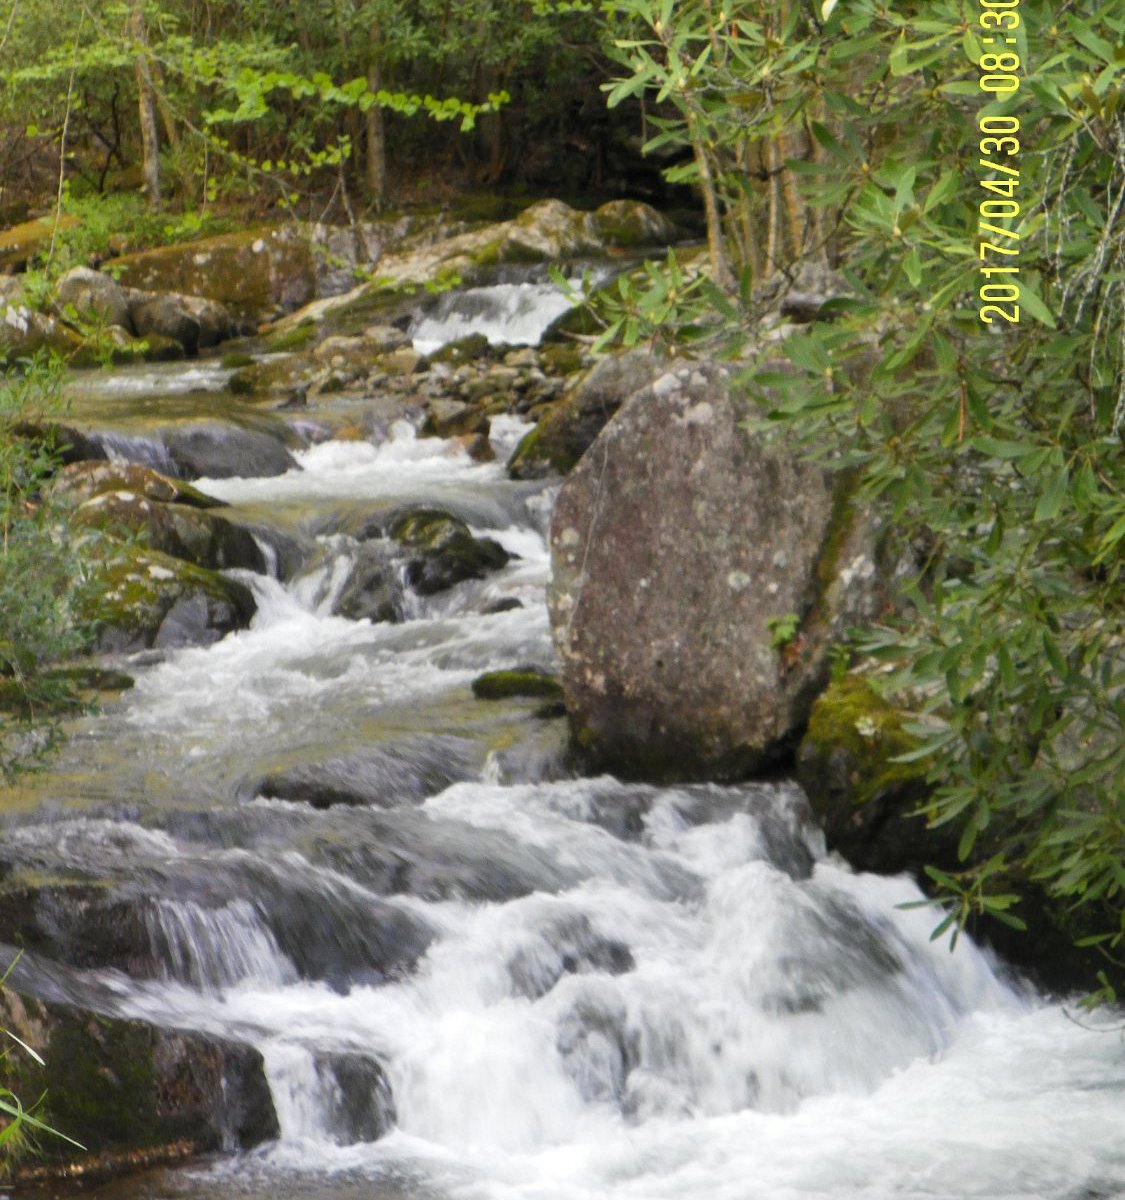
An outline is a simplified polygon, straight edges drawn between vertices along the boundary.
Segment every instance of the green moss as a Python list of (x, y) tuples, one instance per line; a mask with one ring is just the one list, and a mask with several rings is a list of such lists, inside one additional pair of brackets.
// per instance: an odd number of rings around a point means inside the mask
[(265, 340), (265, 347), (267, 351), (276, 353), (297, 351), (310, 345), (316, 340), (317, 326), (314, 321), (303, 321), (294, 327), (279, 333), (268, 335)]
[(903, 728), (904, 714), (880, 697), (865, 679), (853, 676), (832, 684), (814, 704), (802, 748), (802, 758), (823, 763), (840, 760), (841, 752), (847, 757), (851, 804), (861, 806), (898, 791), (915, 791), (920, 784), (924, 786), (927, 769), (924, 762), (899, 763), (891, 760), (916, 749), (918, 742)]
[(133, 1149), (155, 1144), (161, 1135), (156, 1115), (155, 1077), (151, 1041), (143, 1027), (91, 1017), (61, 1022), (53, 1032), (46, 1057), (51, 1069), (50, 1113), (57, 1126), (89, 1147), (101, 1149), (126, 1142)]
[(253, 365), (255, 361), (251, 355), (241, 352), (232, 352), (223, 355), (220, 362), (221, 369), (236, 370)]
[(484, 673), (472, 682), (473, 693), (478, 699), (497, 700), (515, 697), (526, 697), (540, 699), (562, 700), (563, 690), (557, 679), (536, 668), (521, 668)]

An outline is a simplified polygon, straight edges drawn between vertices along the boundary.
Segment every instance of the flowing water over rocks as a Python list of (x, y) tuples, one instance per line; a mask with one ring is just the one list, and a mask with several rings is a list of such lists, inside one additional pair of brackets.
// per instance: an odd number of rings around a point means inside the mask
[[(364, 1200), (415, 1197), (439, 1200), (671, 1200), (1106, 1197), (1125, 1194), (1125, 1050), (1119, 1033), (1080, 1027), (1062, 1009), (1005, 980), (966, 938), (954, 952), (928, 939), (935, 920), (909, 880), (858, 874), (828, 855), (799, 788), (786, 782), (661, 788), (572, 775), (560, 719), (538, 715), (536, 700), (477, 701), (469, 685), (480, 672), (515, 666), (554, 667), (544, 597), (552, 484), (511, 482), (499, 465), (474, 463), (457, 443), (418, 438), (404, 421), (379, 443), (328, 440), (293, 452), (297, 468), (271, 477), (200, 479), (230, 518), (271, 527), (301, 561), (287, 578), (236, 570), (259, 604), (251, 627), (213, 644), (125, 660), (136, 688), (81, 725), (50, 772), (28, 785), (0, 843), (1, 925), (23, 930), (22, 986), (110, 1014), (248, 1043), (261, 1053), (281, 1136), (251, 1152), (117, 1181), (88, 1194), (116, 1200)], [(375, 624), (334, 615), (334, 601), (367, 524), (408, 503), (443, 507), (508, 552), (505, 566), (429, 596), (411, 591), (404, 621)], [(492, 423), (502, 461), (524, 429), (507, 417)], [(176, 371), (160, 374), (173, 407), (187, 389)], [(185, 375), (211, 389), (212, 368), (179, 368)]]

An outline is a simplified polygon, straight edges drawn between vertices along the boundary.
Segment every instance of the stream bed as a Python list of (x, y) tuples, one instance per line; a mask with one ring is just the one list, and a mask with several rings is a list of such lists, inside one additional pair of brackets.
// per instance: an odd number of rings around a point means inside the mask
[[(473, 463), (457, 443), (419, 437), (402, 421), (376, 441), (323, 441), (294, 452), (300, 468), (271, 478), (200, 481), (239, 516), (315, 547), (316, 555), (287, 581), (240, 571), (260, 606), (250, 628), (212, 644), (126, 661), (137, 686), (75, 729), (67, 746), (8, 819), (4, 850), (28, 870), (84, 872), (126, 891), (143, 921), (155, 969), (69, 971), (64, 986), (102, 1011), (244, 1040), (261, 1049), (282, 1135), (253, 1152), (135, 1176), (83, 1193), (109, 1200), (807, 1200), (1041, 1200), (1094, 1200), (1125, 1195), (1125, 1043), (1111, 1013), (1081, 1018), (1008, 976), (968, 940), (931, 942), (935, 918), (910, 880), (858, 874), (826, 851), (800, 790), (791, 782), (662, 788), (575, 776), (565, 753), (565, 722), (525, 700), (477, 701), (469, 684), (486, 669), (554, 665), (544, 598), (552, 486), (510, 482), (502, 465), (523, 427), (505, 418), (493, 423), (497, 463)], [(513, 556), (502, 571), (430, 597), (411, 596), (407, 621), (384, 625), (333, 616), (333, 600), (353, 546), (345, 531), (357, 520), (407, 502), (442, 505)], [(122, 373), (121, 403), (178, 412), (193, 387), (208, 414), (223, 394), (212, 367), (150, 371), (149, 392)], [(274, 795), (269, 782), (304, 771), (342, 783), (366, 802), (319, 807)], [(106, 420), (106, 394), (81, 397), (92, 420)]]

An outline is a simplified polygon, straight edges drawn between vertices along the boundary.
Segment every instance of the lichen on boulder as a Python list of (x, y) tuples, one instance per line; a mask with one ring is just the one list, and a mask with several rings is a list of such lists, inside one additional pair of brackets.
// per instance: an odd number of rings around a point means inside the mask
[[(626, 400), (562, 485), (552, 521), (550, 611), (573, 736), (591, 766), (627, 776), (654, 779), (735, 779), (765, 768), (791, 754), (817, 694), (828, 680), (828, 652), (849, 626), (871, 619), (883, 601), (872, 530), (846, 498), (846, 485), (822, 467), (803, 461), (798, 450), (745, 429), (750, 407), (730, 384), (729, 369), (714, 363), (677, 363)], [(784, 646), (775, 645), (774, 629), (780, 620), (794, 627)]]

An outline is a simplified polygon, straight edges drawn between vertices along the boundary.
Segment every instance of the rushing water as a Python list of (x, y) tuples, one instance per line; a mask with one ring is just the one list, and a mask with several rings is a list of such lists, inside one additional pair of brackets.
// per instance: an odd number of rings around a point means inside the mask
[[(91, 871), (135, 905), (157, 969), (143, 976), (93, 970), (71, 982), (105, 1010), (247, 1040), (261, 1049), (281, 1126), (280, 1141), (239, 1157), (120, 1182), (94, 1193), (119, 1200), (438, 1198), (453, 1200), (788, 1200), (811, 1198), (1094, 1198), (1125, 1195), (1125, 1046), (1107, 1021), (1092, 1029), (1004, 977), (969, 941), (931, 943), (932, 912), (901, 906), (920, 897), (912, 882), (857, 874), (826, 852), (798, 788), (788, 784), (655, 788), (573, 776), (565, 761), (561, 724), (522, 702), (474, 701), (468, 683), (484, 669), (553, 661), (544, 602), (550, 491), (509, 482), (498, 465), (475, 465), (453, 444), (419, 439), (403, 424), (380, 444), (328, 442), (297, 454), (302, 470), (271, 479), (202, 481), (238, 515), (270, 520), (309, 547), (308, 565), (287, 582), (247, 574), (260, 604), (252, 627), (207, 648), (176, 651), (145, 667), (122, 703), (81, 726), (40, 790), (41, 807), (10, 825), (5, 851), (27, 869)], [(516, 556), (497, 575), (412, 604), (409, 620), (393, 626), (350, 621), (331, 613), (355, 520), (409, 500), (444, 504)], [(265, 780), (294, 768), (347, 778), (370, 802), (321, 810), (274, 797)], [(352, 1059), (381, 1067), (347, 1086), (324, 1065)], [(504, 420), (495, 429), (501, 460), (520, 430)]]

